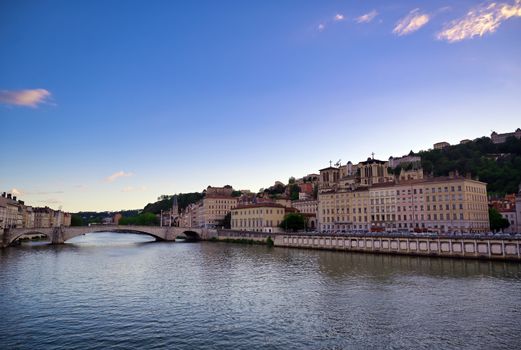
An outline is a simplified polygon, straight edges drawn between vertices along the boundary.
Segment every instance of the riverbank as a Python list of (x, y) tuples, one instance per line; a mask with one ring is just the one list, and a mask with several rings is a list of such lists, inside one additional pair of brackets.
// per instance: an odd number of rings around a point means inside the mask
[(452, 258), (463, 258), (497, 260), (504, 260), (521, 262), (521, 240), (512, 238), (474, 237), (424, 237), (384, 236), (372, 235), (368, 236), (352, 235), (335, 236), (296, 234), (279, 234), (256, 232), (246, 232), (226, 230), (217, 231), (216, 241), (230, 241), (249, 240), (257, 242), (265, 242), (269, 238), (273, 240), (273, 245), (279, 247), (358, 252), (378, 254), (393, 254), (419, 256), (432, 256)]

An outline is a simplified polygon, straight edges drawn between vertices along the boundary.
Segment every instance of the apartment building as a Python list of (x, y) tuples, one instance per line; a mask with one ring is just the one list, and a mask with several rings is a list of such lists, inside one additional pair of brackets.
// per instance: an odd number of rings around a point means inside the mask
[(282, 205), (275, 203), (255, 203), (257, 204), (239, 205), (231, 210), (231, 229), (234, 230), (264, 232), (272, 233), (281, 231), (279, 227), (278, 227), (284, 218), (287, 209)]
[(447, 232), (486, 232), (490, 230), (489, 223), (487, 192), (485, 183), (465, 177), (457, 176), (430, 178), (418, 180), (403, 181), (395, 185), (396, 197), (396, 221), (398, 230), (424, 230), (442, 233)]

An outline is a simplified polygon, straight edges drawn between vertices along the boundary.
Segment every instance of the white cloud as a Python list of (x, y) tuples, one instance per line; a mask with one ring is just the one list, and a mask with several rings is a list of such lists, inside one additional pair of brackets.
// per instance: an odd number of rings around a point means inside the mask
[(111, 175), (106, 178), (105, 179), (106, 182), (113, 182), (119, 178), (124, 177), (128, 177), (133, 176), (133, 173), (129, 172), (120, 171)]
[(451, 43), (473, 38), (477, 36), (481, 37), (488, 33), (493, 33), (498, 29), (502, 22), (513, 17), (521, 17), (521, 0), (515, 0), (513, 4), (501, 3), (489, 3), (473, 8), (463, 17), (448, 24), (437, 36), (438, 39), (447, 41)]
[(370, 11), (370, 12), (360, 16), (356, 18), (356, 22), (359, 23), (368, 23), (372, 21), (378, 14), (379, 13), (375, 10)]
[(416, 31), (422, 27), (429, 22), (430, 18), (428, 14), (424, 13), (420, 13), (419, 9), (415, 9), (410, 11), (408, 15), (398, 21), (393, 31), (393, 33), (399, 36), (407, 35), (412, 33)]
[(340, 21), (344, 20), (344, 15), (339, 13), (335, 15), (334, 20), (335, 21)]
[(42, 103), (48, 102), (51, 94), (48, 90), (42, 89), (31, 89), (27, 90), (15, 90), (11, 91), (5, 90), (0, 90), (0, 103), (10, 105), (24, 106), (35, 107)]
[(12, 188), (10, 192), (11, 192), (11, 194), (18, 197), (18, 196), (22, 196), (24, 193), (24, 191), (23, 190), (15, 189), (17, 188)]
[(318, 31), (323, 31), (325, 28), (325, 24), (321, 23), (317, 26)]

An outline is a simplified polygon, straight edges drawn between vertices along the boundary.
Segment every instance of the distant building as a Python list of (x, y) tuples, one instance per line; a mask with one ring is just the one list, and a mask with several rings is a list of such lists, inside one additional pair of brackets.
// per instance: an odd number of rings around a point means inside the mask
[(121, 218), (122, 218), (122, 214), (121, 213), (118, 213), (114, 214), (114, 215), (112, 220), (113, 224), (118, 225)]
[(226, 215), (230, 212), (232, 208), (237, 206), (239, 198), (232, 196), (233, 189), (231, 186), (217, 187), (208, 186), (205, 192), (205, 197), (196, 203), (189, 205), (179, 217), (178, 221), (180, 226), (183, 227), (212, 228), (218, 226), (224, 219)]
[(0, 197), (0, 228), (45, 228), (63, 226), (70, 226), (71, 222), (71, 214), (60, 210), (56, 211), (48, 207), (42, 208), (28, 206), (21, 200), (17, 200), (17, 197), (5, 192), (4, 191)]
[(447, 142), (438, 142), (433, 145), (433, 148), (436, 150), (441, 150), (450, 146), (451, 145)]
[(318, 213), (318, 200), (300, 200), (300, 199), (296, 201), (292, 201), (292, 207), (296, 209), (301, 213), (306, 215), (308, 218), (308, 226), (310, 229), (314, 229), (318, 227), (317, 221)]
[(507, 219), (510, 225), (508, 228), (504, 229), (503, 228), (503, 232), (508, 233), (513, 233), (518, 232), (518, 225), (516, 211), (515, 209), (506, 209), (502, 210), (499, 210), (499, 212), (503, 218)]
[(460, 143), (461, 144), (466, 144), (471, 142), (471, 140), (467, 139), (463, 139), (465, 140), (461, 140)]
[(507, 138), (512, 137), (512, 136), (518, 138), (516, 139), (521, 139), (521, 129), (517, 128), (514, 132), (498, 134), (494, 130), (491, 135), (491, 139), (494, 144), (498, 144), (506, 142)]
[(395, 168), (400, 165), (411, 164), (421, 164), (421, 157), (419, 156), (411, 155), (408, 155), (397, 158), (390, 157), (389, 160), (389, 167), (394, 168)]
[(516, 231), (517, 233), (521, 233), (521, 187), (520, 185), (520, 190), (517, 196), (516, 197), (516, 206), (515, 204), (516, 216), (517, 226)]
[(234, 230), (247, 231), (266, 232), (270, 233), (275, 232), (279, 232), (282, 230), (278, 227), (284, 218), (287, 209), (282, 205), (275, 203), (256, 203), (258, 204), (239, 205), (231, 210), (231, 229)]

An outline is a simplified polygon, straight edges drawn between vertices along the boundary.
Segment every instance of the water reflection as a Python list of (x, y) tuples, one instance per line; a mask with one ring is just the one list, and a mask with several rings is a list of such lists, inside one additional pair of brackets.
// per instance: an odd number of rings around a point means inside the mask
[(521, 316), (517, 311), (521, 300), (521, 274), (519, 264), (487, 261), (431, 258), (305, 250), (204, 242), (192, 244), (153, 241), (149, 236), (131, 234), (97, 233), (76, 238), (61, 246), (22, 246), (0, 250), (0, 288), (4, 302), (0, 303), (0, 313), (4, 320), (0, 333), (1, 347), (23, 349), (44, 348), (48, 349), (149, 348), (211, 349), (220, 348), (248, 349), (359, 348), (410, 348), (419, 349), (442, 348), (517, 348), (519, 344), (518, 330)]

